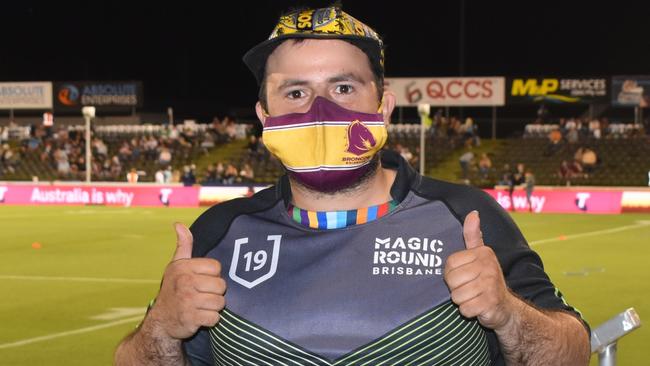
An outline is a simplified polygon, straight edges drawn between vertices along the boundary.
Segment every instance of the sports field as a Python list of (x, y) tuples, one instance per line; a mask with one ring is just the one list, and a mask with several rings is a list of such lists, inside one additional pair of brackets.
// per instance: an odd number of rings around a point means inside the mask
[[(173, 252), (175, 239), (172, 227), (174, 220), (189, 224), (203, 209), (114, 208), (100, 207), (18, 207), (0, 206), (0, 365), (110, 365), (115, 345), (124, 335), (135, 327), (149, 301), (155, 296), (163, 269)], [(650, 215), (635, 214), (615, 215), (536, 215), (523, 213), (513, 215), (531, 244), (542, 256), (549, 274), (571, 304), (579, 308), (593, 327), (628, 307), (635, 306), (643, 321), (650, 320)], [(647, 365), (650, 358), (650, 329), (642, 327), (619, 342), (619, 365)]]

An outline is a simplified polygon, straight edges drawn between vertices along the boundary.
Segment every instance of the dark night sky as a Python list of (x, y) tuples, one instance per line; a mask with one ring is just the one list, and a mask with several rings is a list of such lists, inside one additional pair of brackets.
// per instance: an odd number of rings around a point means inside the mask
[[(156, 2), (98, 0), (85, 2), (4, 2), (0, 7), (2, 18), (2, 45), (0, 51), (0, 81), (36, 80), (144, 80), (145, 110), (162, 112), (170, 104), (182, 115), (209, 116), (251, 106), (256, 100), (257, 86), (240, 59), (245, 51), (268, 36), (279, 14), (288, 7), (307, 4), (326, 5), (331, 1), (178, 1), (168, 4)], [(624, 74), (650, 74), (650, 3), (646, 1), (550, 1), (489, 1), (467, 0), (465, 4), (465, 75), (549, 75), (578, 76)], [(376, 29), (384, 38), (387, 48), (387, 76), (444, 76), (459, 75), (460, 1), (349, 1), (342, 1), (345, 10)]]

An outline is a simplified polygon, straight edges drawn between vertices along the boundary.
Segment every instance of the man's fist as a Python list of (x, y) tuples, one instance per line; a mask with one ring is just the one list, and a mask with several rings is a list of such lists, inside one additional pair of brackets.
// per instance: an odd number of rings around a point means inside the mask
[(175, 339), (184, 339), (190, 337), (202, 326), (214, 326), (219, 320), (219, 311), (223, 309), (225, 305), (224, 295), (226, 290), (226, 282), (220, 277), (221, 265), (217, 260), (209, 258), (191, 258), (193, 242), (192, 233), (183, 225), (176, 222), (175, 227), (177, 238), (177, 246), (172, 260), (167, 267), (164, 274), (161, 288), (154, 305), (149, 314), (158, 327), (168, 336)]
[(485, 327), (496, 330), (506, 325), (512, 313), (514, 305), (514, 296), (509, 291), (506, 285), (501, 268), (495, 254), (492, 249), (484, 244), (480, 227), (480, 219), (477, 211), (473, 211), (466, 216), (463, 228), (463, 232), (466, 249), (450, 255), (447, 260), (444, 271), (444, 278), (451, 292), (452, 301), (457, 304), (462, 315), (468, 318), (477, 317), (480, 323)]

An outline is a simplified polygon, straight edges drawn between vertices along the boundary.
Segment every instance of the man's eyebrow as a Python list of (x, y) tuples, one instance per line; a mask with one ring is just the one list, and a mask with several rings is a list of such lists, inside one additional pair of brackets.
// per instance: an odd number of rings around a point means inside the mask
[(361, 84), (365, 84), (367, 82), (357, 75), (353, 73), (344, 73), (346, 74), (341, 74), (328, 78), (328, 82), (330, 83), (334, 83), (346, 81), (353, 81)]
[(278, 90), (284, 89), (289, 87), (300, 86), (304, 86), (309, 84), (310, 83), (306, 80), (298, 79), (288, 79), (284, 81), (278, 86)]

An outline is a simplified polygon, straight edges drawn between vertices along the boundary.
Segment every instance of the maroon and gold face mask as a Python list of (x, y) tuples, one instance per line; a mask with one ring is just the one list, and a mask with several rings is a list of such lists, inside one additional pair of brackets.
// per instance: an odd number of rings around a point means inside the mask
[(268, 117), (265, 122), (263, 133), (264, 144), (284, 165), (292, 177), (302, 184), (312, 189), (323, 192), (330, 192), (351, 186), (371, 168), (369, 164), (374, 156), (383, 146), (387, 139), (387, 133), (382, 114), (365, 113), (348, 110), (320, 96), (315, 98), (309, 111), (305, 113), (294, 113), (273, 117)]

